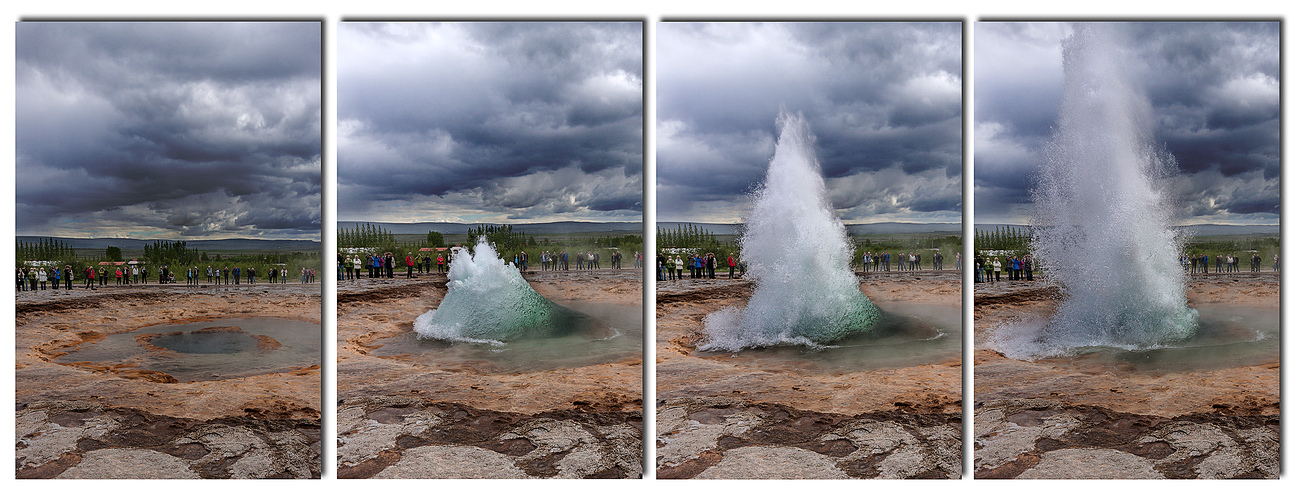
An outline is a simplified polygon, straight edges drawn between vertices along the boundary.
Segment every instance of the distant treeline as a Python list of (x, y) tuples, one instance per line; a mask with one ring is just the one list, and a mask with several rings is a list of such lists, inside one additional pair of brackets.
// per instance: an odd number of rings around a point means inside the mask
[(17, 241), (16, 256), (19, 261), (55, 261), (76, 260), (76, 254), (74, 249), (61, 241), (51, 238), (47, 239), (43, 238), (34, 243), (25, 242), (21, 240)]

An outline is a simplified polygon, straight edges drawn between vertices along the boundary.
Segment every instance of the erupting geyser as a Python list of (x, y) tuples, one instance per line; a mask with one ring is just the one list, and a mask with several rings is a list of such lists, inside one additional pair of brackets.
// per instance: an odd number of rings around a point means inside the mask
[(745, 309), (728, 308), (706, 316), (704, 330), (707, 337), (700, 349), (735, 351), (746, 348), (779, 345), (823, 345), (849, 338), (869, 335), (882, 314), (859, 289), (857, 280), (849, 265), (853, 249), (843, 224), (836, 218), (828, 201), (824, 182), (813, 149), (814, 139), (805, 118), (784, 112), (779, 117), (780, 134), (764, 185), (758, 191), (740, 243), (743, 258), (747, 265), (747, 276), (755, 282), (755, 290)]
[(480, 342), (499, 342), (525, 338), (560, 336), (597, 327), (599, 322), (590, 317), (555, 304), (538, 293), (523, 279), (517, 268), (501, 259), (485, 238), (481, 238), (471, 253), (462, 248), (455, 249), (448, 276), (448, 291), (438, 307), (419, 316), (413, 325), (420, 339)]
[(994, 334), (993, 347), (1011, 357), (1032, 358), (1073, 354), (1080, 348), (1098, 346), (1145, 349), (1188, 338), (1198, 326), (1198, 312), (1187, 306), (1184, 271), (1178, 261), (1184, 243), (1173, 226), (1171, 209), (1156, 185), (1176, 164), (1172, 157), (1154, 144), (1150, 135), (1151, 107), (1146, 98), (1126, 81), (1118, 46), (1116, 25), (1081, 24), (1064, 44), (1064, 92), (1059, 122), (1046, 152), (1034, 199), (1036, 209), (1033, 223), (1035, 255), (1062, 288), (1064, 298), (1054, 316), (1041, 328), (1004, 327)]

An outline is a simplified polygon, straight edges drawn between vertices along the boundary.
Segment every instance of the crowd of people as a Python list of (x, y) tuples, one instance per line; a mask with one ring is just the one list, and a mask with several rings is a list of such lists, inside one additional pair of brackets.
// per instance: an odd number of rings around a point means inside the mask
[(1006, 274), (1009, 281), (1034, 281), (1034, 265), (1031, 255), (1027, 254), (1003, 257), (977, 254), (974, 260), (974, 273), (975, 283), (1001, 282), (1002, 276)]
[[(83, 282), (85, 290), (109, 286), (111, 279), (113, 286), (128, 286), (148, 284), (152, 273), (156, 284), (177, 284), (179, 277), (168, 265), (156, 266), (151, 273), (149, 266), (140, 265), (116, 266), (88, 266), (79, 272), (74, 270), (70, 264), (60, 268), (54, 265), (48, 268), (35, 266), (17, 268), (17, 291), (32, 291), (50, 289), (59, 290), (61, 285), (71, 291), (74, 281)], [(227, 285), (256, 284), (259, 273), (254, 267), (207, 266), (205, 270), (197, 265), (183, 270), (186, 285), (201, 285), (205, 274), (206, 284), (217, 285)], [(272, 267), (263, 279), (267, 283), (287, 283), (289, 271), (285, 268)], [(315, 270), (304, 267), (299, 270), (301, 283), (315, 283)]]
[[(861, 257), (860, 263), (864, 272), (892, 272), (894, 266), (896, 271), (923, 271), (923, 257), (919, 252), (909, 253), (901, 253), (894, 256), (890, 253), (879, 253), (865, 252)], [(930, 270), (939, 271), (944, 270), (944, 256), (938, 251), (931, 256)], [(956, 270), (962, 270), (962, 256), (956, 252)]]
[[(394, 278), (398, 264), (404, 263), (406, 277), (411, 278), (428, 274), (447, 274), (455, 254), (452, 250), (433, 254), (416, 255), (409, 253), (402, 259), (398, 260), (391, 252), (356, 255), (338, 255), (338, 266), (337, 275), (339, 280), (354, 280), (367, 275), (370, 278)], [(603, 269), (599, 252), (593, 251), (571, 253), (567, 251), (547, 251), (541, 253), (540, 257), (541, 271), (568, 271), (573, 268), (587, 271)], [(525, 251), (518, 251), (511, 256), (510, 261), (522, 272), (529, 272), (531, 263), (530, 258)], [(623, 254), (618, 250), (613, 250), (608, 267), (612, 269), (623, 269)], [(633, 265), (637, 269), (642, 267), (642, 254), (636, 251), (633, 257)]]
[[(1180, 256), (1180, 264), (1191, 274), (1210, 274), (1212, 270), (1213, 258), (1206, 254), (1190, 255), (1186, 254)], [(1214, 257), (1214, 272), (1220, 274), (1231, 274), (1241, 272), (1240, 267), (1241, 258), (1237, 255), (1231, 254), (1219, 254)], [(1263, 257), (1258, 253), (1253, 253), (1249, 259), (1250, 267), (1250, 272), (1261, 272)], [(1280, 266), (1280, 258), (1278, 254), (1274, 254), (1272, 260), (1272, 270), (1278, 273)]]
[[(689, 271), (690, 279), (715, 279), (719, 261), (714, 253), (696, 253), (692, 255), (676, 255), (668, 256), (660, 252), (657, 257), (657, 280), (662, 281), (684, 279), (683, 275), (685, 270)], [(730, 253), (724, 263), (728, 271), (728, 279), (742, 278), (744, 270), (743, 263)]]

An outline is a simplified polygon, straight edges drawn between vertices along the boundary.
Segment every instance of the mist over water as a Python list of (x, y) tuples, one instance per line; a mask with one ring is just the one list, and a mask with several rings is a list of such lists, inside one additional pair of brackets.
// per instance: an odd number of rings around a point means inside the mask
[(471, 253), (462, 248), (455, 249), (448, 276), (448, 291), (438, 307), (419, 316), (413, 324), (419, 339), (498, 343), (517, 339), (560, 336), (582, 331), (606, 329), (594, 318), (555, 304), (538, 293), (523, 279), (517, 268), (501, 259), (485, 238), (480, 238)]
[(853, 249), (844, 226), (833, 213), (813, 147), (814, 140), (804, 116), (783, 112), (778, 119), (780, 134), (764, 185), (757, 192), (740, 241), (742, 257), (747, 265), (747, 277), (755, 283), (755, 292), (744, 309), (728, 308), (708, 315), (703, 322), (707, 340), (698, 347), (704, 350), (736, 351), (747, 348), (780, 345), (825, 345), (848, 338), (869, 336), (881, 313), (859, 289), (857, 280), (849, 265)]
[(1033, 221), (1035, 261), (1047, 268), (1049, 278), (1060, 283), (1065, 297), (1054, 316), (1043, 324), (1008, 325), (993, 332), (991, 346), (1011, 357), (1029, 359), (1073, 354), (1087, 346), (1108, 346), (1130, 349), (1148, 349), (1191, 337), (1198, 325), (1198, 312), (1187, 306), (1184, 271), (1178, 261), (1184, 242), (1172, 225), (1172, 210), (1157, 183), (1175, 168), (1175, 160), (1154, 142), (1150, 134), (1152, 113), (1148, 99), (1127, 80), (1120, 44), (1120, 26), (1101, 24), (1076, 24), (1074, 35), (1064, 42), (1064, 92), (1059, 121), (1047, 149), (1033, 198), (1035, 212)]

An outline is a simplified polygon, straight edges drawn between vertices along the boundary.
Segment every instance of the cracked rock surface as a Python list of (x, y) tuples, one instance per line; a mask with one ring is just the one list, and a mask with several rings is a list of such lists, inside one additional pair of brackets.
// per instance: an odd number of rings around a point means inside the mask
[(752, 402), (737, 398), (710, 397), (706, 398), (679, 398), (660, 402), (658, 409), (657, 477), (663, 479), (819, 479), (878, 478), (958, 478), (960, 474), (960, 414), (918, 414), (893, 411), (847, 415), (800, 410), (781, 404)]
[(639, 412), (619, 412), (549, 411), (536, 414), (525, 414), (473, 408), (466, 405), (409, 397), (384, 396), (350, 398), (339, 403), (338, 438), (338, 478), (631, 478), (640, 476), (642, 421)]
[(207, 420), (171, 417), (134, 409), (110, 407), (85, 402), (44, 402), (27, 406), (17, 412), (16, 453), (18, 478), (139, 479), (164, 478), (319, 478), (319, 424), (317, 419), (264, 420), (252, 417), (224, 417)]

